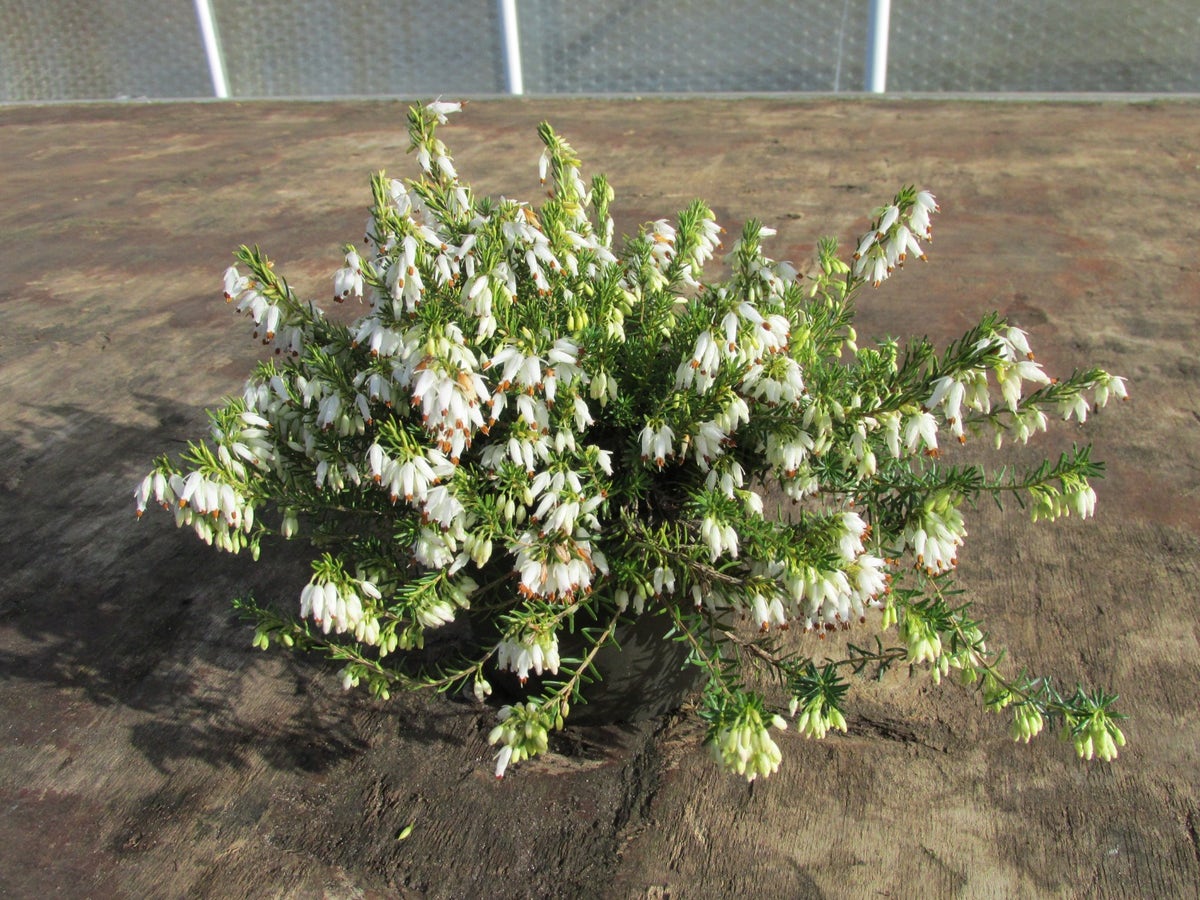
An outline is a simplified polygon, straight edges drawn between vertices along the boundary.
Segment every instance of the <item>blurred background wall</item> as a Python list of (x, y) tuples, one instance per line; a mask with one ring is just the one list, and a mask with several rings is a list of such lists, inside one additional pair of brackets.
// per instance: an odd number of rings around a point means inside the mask
[(0, 102), (160, 98), (394, 96), (589, 93), (837, 92), (886, 89), (901, 92), (1085, 92), (1200, 93), (1200, 0), (1002, 0), (585, 0), (189, 0), (0, 0)]

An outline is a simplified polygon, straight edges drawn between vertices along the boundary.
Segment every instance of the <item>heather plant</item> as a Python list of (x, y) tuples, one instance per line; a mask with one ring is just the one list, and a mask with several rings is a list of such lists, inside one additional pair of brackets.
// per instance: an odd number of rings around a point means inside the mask
[[(460, 691), (487, 699), (497, 671), (538, 677), (538, 689), (501, 707), (490, 740), (497, 748), (495, 772), (542, 752), (593, 687), (595, 656), (630, 618), (660, 616), (664, 641), (681, 643), (706, 684), (698, 709), (717, 760), (748, 779), (775, 772), (782, 757), (772, 734), (791, 720), (810, 739), (847, 728), (844, 705), (849, 676), (900, 667), (971, 686), (990, 710), (1009, 710), (1013, 738), (1027, 742), (1050, 724), (1072, 740), (1080, 757), (1111, 760), (1124, 740), (1110, 693), (1060, 690), (1049, 679), (1010, 670), (952, 581), (970, 510), (981, 499), (1019, 502), (1038, 520), (1092, 516), (1101, 466), (1084, 446), (1024, 469), (952, 461), (961, 443), (1025, 443), (1056, 420), (1079, 421), (1126, 391), (1123, 379), (1093, 367), (1053, 380), (1034, 358), (1025, 333), (992, 313), (943, 350), (922, 338), (858, 346), (853, 321), (858, 298), (925, 254), (937, 205), (931, 193), (906, 186), (878, 211), (848, 257), (826, 237), (803, 272), (763, 254), (773, 230), (751, 219), (730, 239), (702, 201), (616, 242), (606, 178), (584, 179), (574, 150), (545, 123), (538, 169), (548, 194), (537, 204), (479, 197), (460, 176), (437, 130), (460, 105), (439, 101), (408, 111), (408, 130), (418, 172), (411, 180), (375, 175), (364, 243), (346, 246), (331, 299), (365, 303), (365, 314), (347, 326), (299, 295), (259, 249), (243, 246), (224, 278), (224, 298), (252, 321), (254, 336), (273, 351), (211, 419), (209, 439), (191, 443), (178, 461), (162, 456), (136, 490), (138, 513), (158, 502), (209, 545), (258, 557), (267, 535), (310, 541), (316, 557), (290, 611), (247, 598), (235, 602), (256, 624), (253, 644), (322, 652), (341, 666), (341, 682), (386, 699), (396, 688)], [(439, 654), (422, 653), (428, 635), (461, 618), (470, 625)], [(853, 627), (867, 635), (833, 659), (817, 635)], [(723, 277), (706, 279), (705, 266), (724, 251)]]

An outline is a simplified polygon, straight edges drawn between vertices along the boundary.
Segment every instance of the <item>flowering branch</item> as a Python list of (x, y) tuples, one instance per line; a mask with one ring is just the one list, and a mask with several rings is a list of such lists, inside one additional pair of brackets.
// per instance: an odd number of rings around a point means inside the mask
[[(543, 693), (503, 705), (491, 741), (498, 746), (496, 772), (540, 752), (592, 689), (599, 650), (619, 643), (622, 621), (660, 614), (708, 684), (701, 712), (721, 764), (749, 779), (774, 773), (782, 758), (769, 730), (785, 727), (785, 710), (811, 738), (845, 728), (843, 675), (904, 661), (939, 678), (953, 668), (981, 686), (989, 707), (1013, 706), (1018, 738), (1032, 737), (1045, 719), (1063, 723), (1081, 756), (1111, 759), (1123, 740), (1108, 692), (1058, 694), (1045, 679), (1003, 679), (978, 624), (943, 599), (967, 533), (965, 514), (980, 496), (1014, 497), (1038, 519), (1093, 515), (1101, 466), (1084, 446), (1024, 469), (953, 462), (959, 444), (1027, 442), (1057, 419), (1079, 421), (1127, 392), (1122, 378), (1092, 367), (1055, 381), (1036, 362), (1024, 332), (992, 313), (940, 352), (926, 339), (858, 346), (855, 303), (914, 259), (924, 260), (937, 204), (931, 193), (906, 186), (880, 208), (846, 260), (833, 238), (822, 238), (808, 273), (763, 253), (774, 231), (753, 218), (730, 241), (704, 202), (644, 225), (618, 245), (610, 212), (615, 193), (602, 175), (584, 181), (577, 153), (546, 123), (537, 170), (548, 194), (540, 204), (476, 197), (438, 133), (461, 104), (437, 100), (407, 113), (416, 178), (374, 176), (363, 242), (346, 245), (332, 284), (332, 301), (364, 303), (363, 315), (345, 326), (299, 295), (258, 247), (240, 247), (222, 291), (271, 354), (177, 461), (160, 457), (134, 492), (139, 515), (156, 502), (208, 544), (259, 558), (268, 535), (307, 539), (317, 551), (294, 618), (247, 600), (237, 606), (257, 623), (254, 642), (320, 652), (342, 664), (342, 682), (387, 698), (392, 689), (469, 690), (486, 700), (497, 671), (542, 679)], [(799, 635), (860, 626), (877, 612), (884, 633), (896, 627), (901, 647), (851, 648), (844, 659), (818, 663)], [(469, 625), (446, 659), (411, 661), (429, 634), (464, 617)], [(749, 668), (768, 672), (784, 692), (778, 712), (746, 682)], [(729, 275), (715, 280), (704, 269), (722, 251)], [(560, 649), (559, 635), (576, 632), (579, 651)], [(745, 620), (758, 636), (741, 637), (736, 620)]]

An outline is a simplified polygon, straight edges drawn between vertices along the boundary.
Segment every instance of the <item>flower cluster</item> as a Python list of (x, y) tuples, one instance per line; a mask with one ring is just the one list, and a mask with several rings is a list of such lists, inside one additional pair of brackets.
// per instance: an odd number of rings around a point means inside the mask
[(1098, 711), (1083, 722), (1075, 726), (1073, 738), (1075, 748), (1080, 757), (1089, 760), (1097, 757), (1105, 761), (1110, 761), (1118, 756), (1118, 747), (1124, 746), (1126, 742), (1124, 734), (1112, 719)]
[(496, 758), (495, 775), (497, 779), (503, 778), (509, 763), (516, 763), (546, 751), (549, 745), (549, 729), (538, 704), (534, 701), (501, 707), (498, 713), (499, 724), (494, 727), (488, 737), (489, 745), (501, 744)]
[(559, 648), (556, 634), (546, 634), (524, 633), (518, 639), (508, 638), (503, 639), (497, 648), (497, 662), (500, 669), (515, 672), (522, 685), (526, 680), (531, 669), (539, 677), (545, 670), (552, 674), (558, 673), (560, 663)]
[[(585, 181), (574, 150), (546, 124), (536, 169), (549, 194), (540, 204), (476, 197), (437, 132), (460, 104), (438, 101), (409, 111), (408, 130), (420, 175), (412, 180), (375, 175), (363, 242), (345, 247), (332, 284), (333, 301), (365, 305), (357, 321), (340, 325), (295, 292), (258, 248), (242, 247), (223, 279), (224, 298), (253, 322), (253, 336), (274, 351), (178, 462), (162, 457), (135, 491), (139, 515), (152, 500), (173, 511), (178, 523), (225, 551), (259, 553), (264, 536), (307, 537), (321, 550), (294, 617), (242, 600), (258, 624), (254, 642), (320, 650), (343, 663), (343, 682), (386, 697), (392, 687), (472, 690), (482, 701), (494, 670), (549, 677), (531, 696), (503, 707), (490, 741), (499, 745), (496, 772), (547, 749), (590, 677), (592, 659), (629, 618), (663, 611), (709, 684), (704, 710), (713, 747), (724, 765), (750, 779), (776, 771), (781, 753), (767, 728), (785, 726), (764, 695), (748, 688), (744, 665), (773, 666), (788, 688), (782, 703), (809, 738), (846, 728), (839, 666), (904, 661), (940, 677), (953, 670), (1018, 704), (1017, 737), (1030, 738), (1046, 717), (1073, 729), (1081, 755), (1115, 756), (1113, 716), (1027, 680), (1004, 682), (975, 622), (943, 600), (967, 534), (964, 511), (980, 494), (1028, 500), (1035, 519), (1093, 515), (1098, 466), (1084, 447), (1024, 472), (947, 464), (945, 456), (980, 435), (983, 445), (1028, 441), (1056, 418), (1079, 421), (1127, 391), (1122, 379), (1096, 368), (1053, 380), (1033, 357), (1026, 333), (991, 314), (941, 353), (925, 340), (860, 347), (852, 322), (857, 296), (924, 252), (938, 205), (929, 192), (907, 187), (876, 212), (848, 262), (827, 238), (804, 273), (763, 253), (773, 230), (752, 219), (730, 240), (704, 202), (645, 225), (618, 245), (609, 208), (615, 194), (601, 175)], [(900, 643), (871, 655), (859, 650), (819, 671), (783, 644), (788, 631), (825, 633), (865, 622), (873, 609)], [(466, 612), (471, 624), (464, 658), (431, 662), (409, 652)], [(582, 651), (560, 651), (563, 630), (583, 635)], [(725, 277), (706, 279), (704, 268), (720, 256)]]
[(772, 726), (779, 730), (786, 730), (787, 722), (782, 716), (765, 714), (760, 700), (752, 695), (735, 696), (726, 707), (718, 706), (718, 711), (712, 714), (709, 742), (715, 756), (725, 768), (752, 781), (759, 776), (768, 777), (779, 769), (782, 757), (779, 747), (769, 734), (768, 727)]

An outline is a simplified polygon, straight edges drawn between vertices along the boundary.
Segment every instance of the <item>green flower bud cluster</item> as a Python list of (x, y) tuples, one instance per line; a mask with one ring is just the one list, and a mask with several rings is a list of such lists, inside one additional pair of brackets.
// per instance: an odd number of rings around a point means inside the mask
[(800, 733), (809, 738), (823, 739), (830, 729), (846, 732), (848, 727), (840, 706), (849, 686), (839, 678), (836, 666), (830, 664), (819, 670), (812, 663), (790, 670), (787, 681), (787, 686), (791, 696), (788, 707), (789, 715), (794, 717), (800, 712), (796, 727)]
[[(264, 624), (256, 628), (255, 635), (252, 642), (252, 646), (258, 649), (267, 650), (270, 645), (270, 636), (273, 629)], [(290, 648), (294, 645), (294, 638), (289, 634), (284, 632), (279, 634), (280, 641), (285, 647)]]
[(1067, 731), (1072, 739), (1076, 751), (1081, 759), (1090, 760), (1097, 757), (1106, 763), (1118, 757), (1118, 747), (1126, 746), (1126, 738), (1116, 723), (1114, 715), (1109, 712), (1109, 707), (1115, 698), (1098, 694), (1089, 698), (1078, 691), (1075, 699), (1084, 714), (1079, 716), (1067, 715)]
[(1014, 699), (1013, 694), (1009, 687), (999, 681), (994, 672), (988, 671), (984, 676), (982, 688), (983, 698), (986, 707), (990, 710), (996, 712), (1008, 707)]
[(1092, 720), (1088, 721), (1080, 732), (1073, 734), (1074, 747), (1081, 759), (1090, 760), (1097, 757), (1106, 762), (1118, 757), (1118, 747), (1123, 747), (1127, 742), (1120, 728), (1110, 721)]
[[(757, 709), (749, 706), (728, 726), (719, 730), (713, 740), (712, 745), (715, 756), (727, 770), (734, 772), (753, 782), (759, 775), (766, 777), (778, 770), (782, 757), (778, 746), (769, 735), (767, 723), (763, 722), (763, 714)], [(787, 723), (781, 716), (775, 715), (769, 719), (769, 724), (780, 730), (786, 730)]]
[(934, 680), (937, 684), (942, 676), (947, 675), (952, 668), (959, 671), (958, 677), (963, 685), (972, 685), (979, 679), (979, 667), (984, 664), (983, 655), (986, 651), (986, 647), (981, 630), (976, 625), (969, 625), (956, 634), (952, 643), (953, 649), (941, 657), (934, 673)]
[(913, 666), (927, 661), (937, 667), (942, 656), (942, 642), (936, 627), (915, 608), (910, 607), (906, 612), (900, 626), (900, 635), (907, 648), (906, 662)]
[[(806, 703), (796, 723), (797, 730), (808, 738), (823, 739), (828, 731), (832, 728), (843, 732), (847, 732), (847, 724), (843, 714), (837, 707), (829, 705), (823, 697), (816, 697)], [(789, 707), (789, 711), (793, 716), (800, 707), (797, 699), (793, 698)]]
[(1014, 741), (1022, 741), (1028, 743), (1042, 731), (1044, 726), (1044, 717), (1033, 702), (1025, 702), (1013, 707), (1013, 721), (1010, 731)]
[(487, 738), (490, 745), (500, 744), (495, 770), (495, 778), (502, 779), (508, 765), (530, 758), (547, 750), (550, 730), (561, 728), (564, 716), (562, 712), (552, 715), (550, 709), (541, 705), (536, 699), (531, 701), (502, 707), (498, 714), (499, 724), (494, 727)]
[(1085, 477), (1066, 475), (1061, 480), (1061, 490), (1047, 484), (1037, 486), (1031, 490), (1032, 500), (1032, 517), (1035, 522), (1043, 519), (1051, 521), (1073, 513), (1081, 518), (1088, 518), (1093, 514), (1097, 496)]

